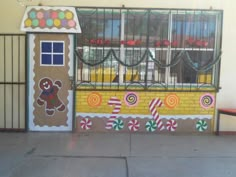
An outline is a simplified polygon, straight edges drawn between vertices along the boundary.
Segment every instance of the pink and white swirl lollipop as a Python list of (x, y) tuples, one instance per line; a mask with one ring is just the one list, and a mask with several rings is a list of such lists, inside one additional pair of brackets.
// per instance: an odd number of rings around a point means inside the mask
[(84, 118), (80, 121), (80, 125), (83, 130), (87, 130), (91, 129), (92, 123), (92, 121), (91, 120), (87, 118)]
[(133, 119), (134, 120), (130, 120), (128, 123), (128, 127), (130, 131), (137, 131), (139, 129), (140, 125), (140, 124), (137, 120)]
[(175, 131), (178, 125), (176, 121), (172, 119), (170, 120), (168, 120), (166, 124), (166, 129), (169, 131)]

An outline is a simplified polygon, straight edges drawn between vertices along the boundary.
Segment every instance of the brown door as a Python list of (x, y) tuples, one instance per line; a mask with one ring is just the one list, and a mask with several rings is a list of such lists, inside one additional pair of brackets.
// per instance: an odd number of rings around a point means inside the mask
[(68, 131), (72, 130), (73, 100), (73, 92), (71, 89), (71, 83), (69, 78), (73, 77), (73, 36), (66, 34), (29, 34), (28, 43), (28, 47), (29, 53), (28, 57), (29, 63), (29, 68), (28, 72), (29, 78), (29, 87), (28, 91), (29, 95), (28, 97), (29, 107), (29, 130), (36, 131)]

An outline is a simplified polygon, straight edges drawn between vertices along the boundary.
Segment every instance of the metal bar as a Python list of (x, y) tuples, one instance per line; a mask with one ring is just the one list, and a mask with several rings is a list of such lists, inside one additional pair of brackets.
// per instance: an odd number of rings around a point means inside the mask
[(28, 75), (28, 63), (29, 57), (27, 52), (28, 46), (28, 38), (29, 34), (27, 34), (24, 39), (25, 49), (25, 57), (24, 55), (25, 59), (25, 69), (24, 67), (25, 71), (25, 75), (24, 73), (25, 81), (25, 104), (26, 102), (25, 106), (26, 104), (25, 109), (25, 129), (27, 132), (28, 128), (28, 123), (29, 119), (28, 110), (29, 103), (28, 102), (27, 96), (29, 92), (28, 91), (29, 88), (28, 87), (29, 80)]
[[(120, 33), (121, 37), (121, 41), (124, 41), (125, 37), (124, 31), (125, 25), (125, 14), (121, 11), (121, 35)], [(123, 77), (124, 71), (123, 73), (124, 67), (125, 66), (119, 65), (119, 85), (123, 83), (124, 81), (123, 82)], [(124, 62), (125, 60), (125, 49), (124, 44), (121, 44), (120, 49), (120, 60)], [(128, 19), (128, 13), (127, 15), (127, 21)], [(128, 26), (128, 21), (127, 24)]]
[[(103, 9), (103, 50), (102, 55), (103, 53), (103, 59), (105, 56), (104, 44), (105, 38), (105, 25), (106, 21), (105, 14), (105, 9)], [(103, 89), (104, 77), (105, 77), (104, 74), (104, 62), (102, 65), (102, 87)]]
[[(151, 10), (158, 10), (162, 11), (160, 10), (165, 11), (171, 10), (175, 11), (173, 10), (186, 11), (193, 11), (197, 9), (189, 8), (188, 9), (182, 8), (146, 8), (144, 9)], [(138, 10), (142, 10), (145, 8), (139, 7), (141, 8), (137, 7), (125, 7), (125, 6), (121, 8), (125, 9)], [(102, 6), (99, 8), (112, 9), (122, 9), (119, 7), (108, 7)], [(93, 7), (89, 6), (80, 6), (76, 8), (82, 9), (86, 9), (90, 8), (90, 9)], [(211, 13), (218, 12), (223, 12), (223, 10), (221, 9), (214, 9), (214, 12)], [(208, 9), (202, 9), (202, 11), (210, 12), (209, 11)]]
[[(20, 44), (21, 38), (22, 37), (18, 36), (18, 77), (17, 81), (20, 82), (20, 73), (21, 75), (20, 68), (20, 58), (21, 54), (20, 49)], [(20, 117), (21, 119), (20, 108), (21, 108), (20, 105), (20, 86), (19, 83), (17, 88), (18, 90), (18, 128), (20, 128)]]
[[(11, 66), (12, 64), (11, 70), (12, 68), (11, 74), (12, 72), (12, 78), (11, 79), (13, 83), (14, 76), (13, 59), (14, 59), (13, 56), (14, 58), (13, 54), (14, 46), (13, 40), (13, 36), (11, 36), (11, 57), (12, 61)], [(14, 88), (12, 85), (11, 90), (12, 88), (11, 92), (12, 90), (11, 97), (11, 105), (12, 103), (11, 109), (11, 113), (12, 119), (11, 122), (12, 120), (11, 124), (12, 128), (11, 126), (12, 129), (14, 125), (13, 126), (14, 120), (14, 115), (13, 111), (14, 107), (13, 100)]]
[[(74, 85), (72, 89), (73, 93), (73, 105), (72, 112), (73, 110), (72, 115), (72, 131), (74, 132), (76, 129), (76, 88), (75, 84), (72, 85)], [(77, 63), (78, 60), (76, 60), (76, 56), (74, 54), (73, 60), (74, 60), (73, 64), (74, 62), (73, 69), (73, 83), (76, 83), (76, 77), (77, 79), (76, 75)], [(73, 43), (76, 44), (76, 35), (73, 35)], [(75, 44), (74, 47), (75, 49)]]
[(0, 85), (25, 85), (27, 83), (25, 82), (0, 82)]
[[(149, 42), (150, 28), (149, 29), (150, 25), (150, 10), (148, 10), (147, 12), (148, 14), (147, 25), (147, 29), (146, 44), (146, 50), (148, 50), (149, 46)], [(148, 73), (147, 75), (148, 71), (148, 55), (145, 60), (146, 60), (145, 74), (144, 79), (145, 85), (144, 89), (147, 90), (147, 79)]]
[[(4, 59), (4, 65), (3, 63), (4, 67), (4, 82), (6, 82), (6, 36), (4, 36), (4, 57), (3, 61)], [(6, 85), (4, 85), (4, 128), (6, 128)]]

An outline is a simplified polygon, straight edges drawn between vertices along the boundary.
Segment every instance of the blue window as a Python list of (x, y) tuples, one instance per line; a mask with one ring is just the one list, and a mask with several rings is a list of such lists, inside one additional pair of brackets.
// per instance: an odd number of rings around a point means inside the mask
[(64, 42), (62, 41), (41, 41), (41, 66), (63, 66), (64, 64)]

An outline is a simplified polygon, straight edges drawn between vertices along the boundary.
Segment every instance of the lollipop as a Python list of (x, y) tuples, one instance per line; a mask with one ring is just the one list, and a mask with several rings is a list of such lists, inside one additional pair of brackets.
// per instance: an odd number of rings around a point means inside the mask
[(129, 92), (124, 96), (124, 100), (127, 106), (136, 106), (137, 105), (139, 100), (139, 96), (134, 92)]
[(168, 94), (165, 99), (164, 102), (165, 106), (166, 106), (171, 109), (176, 108), (174, 107), (178, 106), (179, 102), (179, 97), (175, 94)]
[(95, 92), (93, 92), (89, 94), (87, 98), (87, 102), (90, 107), (97, 107), (101, 105), (102, 101), (102, 97), (99, 93)]
[(208, 93), (203, 95), (200, 97), (200, 104), (202, 108), (207, 109), (214, 106), (215, 100), (213, 95)]

